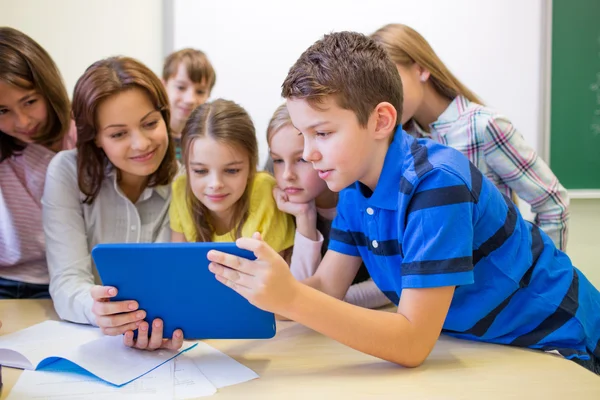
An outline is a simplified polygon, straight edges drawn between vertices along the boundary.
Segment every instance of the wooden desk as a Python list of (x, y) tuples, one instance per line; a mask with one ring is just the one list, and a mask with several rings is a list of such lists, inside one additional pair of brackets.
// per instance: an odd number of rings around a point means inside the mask
[[(425, 364), (415, 369), (406, 369), (357, 352), (294, 322), (278, 322), (278, 334), (272, 340), (211, 340), (206, 342), (259, 373), (261, 379), (222, 389), (214, 397), (218, 399), (243, 399), (319, 398), (338, 399), (379, 397), (384, 398), (423, 399), (583, 399), (600, 399), (600, 377), (569, 361), (553, 355), (523, 349), (464, 341), (442, 336)], [(0, 300), (0, 318), (3, 324), (0, 333), (9, 333), (48, 319), (57, 319), (49, 300)], [(22, 371), (10, 368), (3, 368), (4, 387), (3, 400)]]

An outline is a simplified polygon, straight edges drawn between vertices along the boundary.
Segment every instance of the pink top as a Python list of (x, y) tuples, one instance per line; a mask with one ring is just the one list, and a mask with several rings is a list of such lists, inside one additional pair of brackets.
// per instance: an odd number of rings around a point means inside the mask
[[(42, 214), (41, 199), (44, 187), (47, 166), (56, 153), (38, 144), (28, 144), (21, 154), (9, 158), (0, 163), (0, 278), (36, 284), (49, 284), (49, 277), (46, 260), (44, 233), (42, 223)], [(74, 147), (76, 139), (76, 129), (73, 122), (63, 142), (63, 149), (69, 149)]]
[[(313, 241), (296, 231), (294, 243), (294, 250), (291, 258), (290, 267), (293, 276), (298, 280), (303, 280), (313, 275), (316, 271), (322, 259), (321, 250), (323, 243), (323, 237), (321, 233), (317, 231), (318, 237), (317, 241)], [(368, 308), (376, 308), (390, 303), (390, 300), (381, 292), (373, 281), (370, 279), (366, 281), (352, 285), (345, 296), (344, 301), (356, 305)], [(317, 209), (317, 212), (324, 218), (331, 220), (335, 218), (336, 212), (336, 208), (330, 209)]]

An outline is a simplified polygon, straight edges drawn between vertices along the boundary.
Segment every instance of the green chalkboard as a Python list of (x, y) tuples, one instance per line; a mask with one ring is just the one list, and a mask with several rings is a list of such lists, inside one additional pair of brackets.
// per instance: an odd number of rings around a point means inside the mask
[(553, 171), (564, 186), (568, 189), (600, 189), (600, 0), (553, 0), (552, 6), (551, 98), (550, 115), (550, 164)]

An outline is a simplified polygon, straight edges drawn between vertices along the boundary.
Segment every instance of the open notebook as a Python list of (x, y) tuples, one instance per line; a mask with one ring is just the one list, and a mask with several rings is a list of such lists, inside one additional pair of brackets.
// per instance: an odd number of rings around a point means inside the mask
[(51, 369), (55, 371), (63, 368), (67, 369), (71, 367), (70, 363), (75, 364), (101, 379), (116, 386), (122, 386), (140, 377), (183, 352), (195, 347), (196, 343), (185, 343), (181, 351), (158, 350), (151, 352), (128, 348), (122, 344), (122, 336), (104, 336), (98, 328), (65, 322), (47, 321), (20, 331), (0, 336), (0, 364), (5, 366), (33, 370)]

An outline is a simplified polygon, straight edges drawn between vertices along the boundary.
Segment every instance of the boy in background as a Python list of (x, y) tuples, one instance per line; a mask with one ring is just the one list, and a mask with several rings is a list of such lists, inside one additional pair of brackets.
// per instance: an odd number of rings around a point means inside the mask
[(162, 79), (168, 95), (171, 114), (171, 121), (170, 125), (172, 138), (175, 142), (177, 159), (181, 161), (181, 133), (189, 116), (194, 109), (207, 101), (216, 82), (216, 74), (214, 68), (203, 51), (190, 48), (186, 48), (170, 54), (165, 61), (163, 69)]

